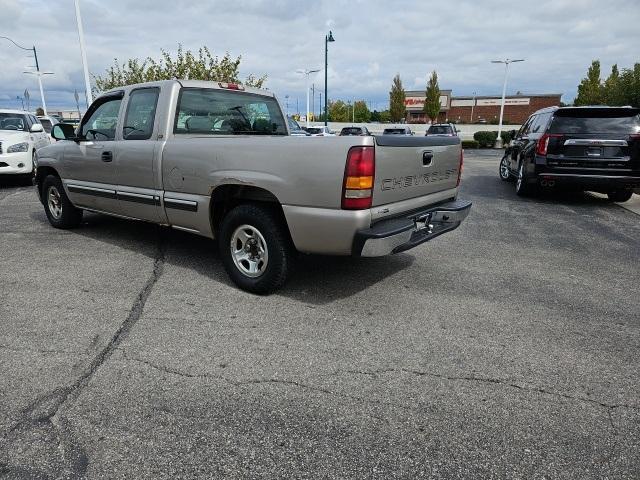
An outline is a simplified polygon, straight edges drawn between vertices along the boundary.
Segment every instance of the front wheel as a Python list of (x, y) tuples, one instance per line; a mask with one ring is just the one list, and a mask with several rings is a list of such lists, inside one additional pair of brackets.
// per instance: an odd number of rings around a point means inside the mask
[(632, 196), (633, 195), (633, 191), (629, 189), (627, 190), (623, 190), (608, 192), (607, 194), (609, 199), (614, 202), (625, 202), (629, 200)]
[(246, 204), (235, 207), (224, 216), (219, 231), (219, 250), (225, 269), (231, 278), (241, 289), (258, 294), (266, 294), (275, 291), (284, 284), (292, 268), (295, 252), (283, 220), (276, 210), (267, 206), (252, 204)]
[(499, 166), (499, 175), (501, 180), (504, 181), (511, 181), (514, 179), (513, 178), (510, 172), (509, 165), (509, 159), (508, 155), (505, 155), (502, 159)]
[(45, 212), (50, 223), (54, 228), (67, 229), (74, 228), (80, 224), (82, 219), (82, 211), (74, 206), (68, 198), (59, 177), (52, 175), (48, 175), (44, 180), (42, 184), (42, 196)]

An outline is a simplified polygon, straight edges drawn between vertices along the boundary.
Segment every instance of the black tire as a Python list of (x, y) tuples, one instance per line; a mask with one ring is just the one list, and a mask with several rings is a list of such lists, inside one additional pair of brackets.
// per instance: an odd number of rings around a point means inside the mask
[(623, 190), (613, 191), (607, 193), (609, 200), (616, 202), (626, 202), (632, 197), (633, 193), (632, 189)]
[(502, 181), (510, 182), (514, 180), (512, 175), (509, 170), (509, 158), (507, 154), (500, 160), (499, 171), (499, 176)]
[[(242, 204), (229, 211), (222, 220), (219, 230), (218, 246), (223, 264), (228, 274), (236, 285), (242, 289), (257, 294), (268, 294), (280, 288), (285, 282), (293, 266), (295, 251), (282, 215), (274, 208), (259, 204)], [(249, 272), (252, 266), (258, 271), (253, 273)], [(244, 255), (250, 258), (237, 260)], [(264, 253), (259, 253), (262, 245)], [(266, 264), (263, 258), (266, 251)], [(249, 227), (242, 230), (242, 226)], [(247, 239), (243, 245), (243, 238)]]
[(68, 198), (62, 184), (60, 178), (54, 175), (49, 175), (43, 180), (41, 193), (45, 212), (50, 223), (53, 227), (61, 229), (70, 229), (78, 226), (82, 220), (82, 210), (75, 207)]
[(533, 194), (535, 190), (535, 186), (529, 183), (527, 174), (526, 169), (524, 165), (524, 160), (520, 160), (518, 167), (518, 175), (516, 178), (516, 194), (522, 197), (529, 196)]

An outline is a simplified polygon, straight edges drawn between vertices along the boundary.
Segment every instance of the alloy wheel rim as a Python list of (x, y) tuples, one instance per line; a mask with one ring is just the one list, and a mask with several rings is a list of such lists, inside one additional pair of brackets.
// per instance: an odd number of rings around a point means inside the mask
[(47, 199), (48, 207), (51, 214), (55, 219), (59, 219), (62, 214), (62, 203), (60, 194), (56, 186), (51, 186), (48, 190)]
[(517, 185), (517, 189), (520, 190), (522, 185), (523, 178), (524, 172), (524, 168), (522, 162), (519, 167), (518, 174)]
[(508, 178), (509, 174), (506, 158), (506, 157), (502, 159), (500, 166), (500, 172), (502, 177), (504, 178)]
[(248, 277), (255, 278), (261, 276), (266, 270), (268, 263), (268, 250), (266, 242), (260, 231), (247, 223), (238, 227), (233, 233), (230, 240), (230, 245), (231, 255), (235, 265), (242, 274)]

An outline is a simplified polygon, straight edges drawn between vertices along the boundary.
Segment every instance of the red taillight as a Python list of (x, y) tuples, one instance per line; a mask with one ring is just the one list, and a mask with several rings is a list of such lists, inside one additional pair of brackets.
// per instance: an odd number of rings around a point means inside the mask
[(233, 90), (244, 90), (244, 88), (242, 85), (234, 83), (227, 83), (219, 82), (219, 87), (221, 88)]
[(548, 146), (551, 138), (559, 138), (563, 136), (559, 134), (544, 134), (538, 141), (536, 147), (536, 154), (544, 156), (548, 155), (547, 154)]
[(461, 176), (463, 169), (463, 151), (461, 148), (460, 155), (459, 164), (457, 180), (456, 186), (457, 188), (460, 184), (461, 180)]
[(374, 147), (368, 146), (363, 146), (359, 147), (353, 147), (349, 150), (346, 163), (343, 188), (342, 208), (352, 210), (371, 208), (374, 182), (375, 166), (375, 156)]

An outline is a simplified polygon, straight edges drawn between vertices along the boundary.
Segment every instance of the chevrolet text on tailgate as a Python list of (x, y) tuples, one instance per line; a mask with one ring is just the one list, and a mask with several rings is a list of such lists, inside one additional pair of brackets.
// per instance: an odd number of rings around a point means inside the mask
[(49, 221), (55, 228), (72, 228), (80, 225), (83, 210), (148, 221), (216, 239), (225, 269), (239, 287), (255, 293), (271, 293), (285, 282), (298, 252), (333, 255), (380, 256), (404, 251), (458, 227), (470, 211), (471, 203), (457, 199), (463, 160), (459, 137), (353, 136), (296, 138), (290, 135), (288, 124), (276, 99), (270, 92), (227, 83), (173, 80), (127, 86), (103, 94), (92, 103), (76, 132), (67, 124), (54, 125), (51, 136), (61, 141), (37, 151), (35, 185)]

